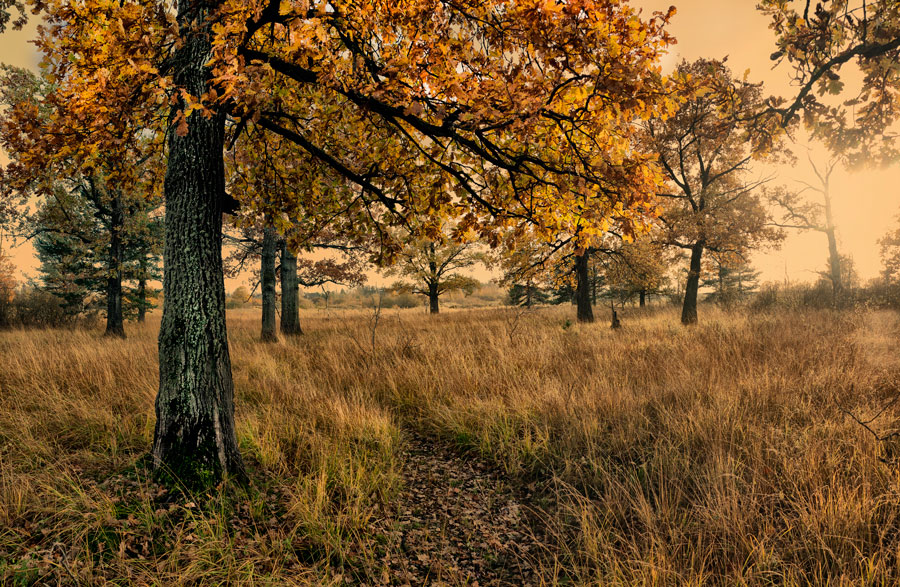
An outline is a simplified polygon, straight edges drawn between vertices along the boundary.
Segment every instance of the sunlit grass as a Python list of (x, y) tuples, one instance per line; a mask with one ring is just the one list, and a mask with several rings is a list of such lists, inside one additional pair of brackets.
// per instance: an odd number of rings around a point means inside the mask
[[(898, 371), (885, 345), (898, 334), (892, 316), (821, 312), (745, 314), (702, 308), (702, 325), (680, 328), (675, 310), (626, 311), (623, 330), (573, 324), (571, 307), (524, 312), (498, 309), (449, 312), (433, 318), (417, 310), (384, 311), (375, 327), (370, 311), (303, 312), (304, 337), (268, 345), (258, 343), (258, 314), (237, 310), (229, 317), (239, 440), (254, 481), (251, 489), (229, 488), (211, 496), (172, 496), (148, 479), (141, 460), (153, 437), (153, 398), (157, 383), (156, 322), (129, 324), (127, 341), (108, 341), (93, 331), (0, 332), (0, 582), (101, 582), (105, 578), (145, 584), (228, 583), (320, 584), (354, 577), (362, 561), (375, 561), (371, 520), (385, 514), (397, 494), (403, 429), (408, 427), (492, 461), (517, 484), (534, 487), (558, 562), (547, 566), (546, 582), (567, 580), (579, 584), (808, 584), (892, 584), (900, 579), (900, 478), (897, 467), (879, 461), (891, 453), (843, 411), (872, 415), (895, 391)], [(874, 325), (885, 326), (873, 351), (864, 333)], [(885, 431), (896, 422), (890, 410), (871, 425)]]

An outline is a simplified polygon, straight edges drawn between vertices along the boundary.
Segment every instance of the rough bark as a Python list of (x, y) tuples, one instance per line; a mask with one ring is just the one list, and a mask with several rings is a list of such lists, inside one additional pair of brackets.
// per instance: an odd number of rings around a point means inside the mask
[(577, 309), (577, 322), (590, 323), (594, 322), (593, 308), (591, 302), (590, 279), (588, 257), (587, 252), (575, 256), (576, 290), (575, 294)]
[(681, 320), (682, 324), (688, 325), (697, 323), (698, 319), (697, 308), (697, 302), (702, 264), (701, 264), (704, 247), (704, 243), (695, 243), (691, 249), (690, 268), (686, 285)]
[[(170, 133), (165, 192), (165, 243), (164, 306), (159, 338), (160, 389), (156, 401), (156, 423), (151, 462), (158, 472), (175, 477), (190, 486), (209, 487), (228, 475), (245, 478), (234, 427), (233, 387), (225, 318), (225, 292), (221, 251), (222, 239), (222, 214), (225, 202), (224, 147), (224, 115), (214, 115), (209, 118), (195, 114), (190, 118), (187, 134)], [(190, 0), (179, 0), (177, 16), (184, 40), (172, 63), (175, 83), (197, 97), (207, 90), (210, 72), (204, 65), (210, 58), (210, 25), (206, 20), (214, 5)], [(184, 103), (177, 103), (172, 109), (184, 108)]]
[(107, 277), (107, 311), (105, 336), (125, 338), (124, 321), (122, 306), (122, 255), (123, 251), (122, 232), (124, 225), (124, 215), (121, 199), (118, 195), (113, 197), (110, 206), (110, 240), (108, 252)]
[(439, 314), (439, 298), (438, 285), (435, 283), (428, 283), (428, 294), (430, 313), (433, 314)]
[(289, 336), (302, 335), (299, 316), (299, 289), (297, 259), (297, 255), (292, 252), (283, 240), (281, 246), (281, 287), (282, 291), (281, 306), (281, 334)]
[(268, 227), (264, 229), (262, 245), (261, 260), (262, 317), (261, 328), (261, 341), (266, 342), (277, 342), (276, 325), (276, 258), (277, 236), (274, 228)]
[(640, 290), (639, 295), (639, 307), (643, 308), (644, 307), (646, 306), (646, 290)]

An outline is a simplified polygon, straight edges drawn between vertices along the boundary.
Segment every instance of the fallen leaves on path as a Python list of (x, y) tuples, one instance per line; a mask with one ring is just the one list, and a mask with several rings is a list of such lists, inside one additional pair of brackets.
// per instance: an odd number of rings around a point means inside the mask
[(469, 458), (424, 438), (412, 436), (404, 450), (402, 476), (405, 487), (392, 512), (376, 523), (377, 529), (386, 539), (382, 550), (381, 576), (374, 585), (447, 585), (494, 586), (539, 584), (538, 563), (548, 553), (532, 526), (525, 504), (521, 503), (512, 489), (490, 465), (476, 458)]

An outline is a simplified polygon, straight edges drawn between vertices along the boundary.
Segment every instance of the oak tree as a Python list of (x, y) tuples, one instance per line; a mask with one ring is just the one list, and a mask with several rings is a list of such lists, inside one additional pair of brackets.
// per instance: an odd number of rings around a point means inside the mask
[(459, 272), (470, 268), (483, 260), (483, 255), (473, 243), (457, 243), (450, 241), (418, 240), (408, 244), (399, 252), (397, 262), (385, 270), (385, 276), (401, 276), (407, 280), (395, 282), (392, 286), (393, 291), (407, 292), (425, 296), (428, 301), (430, 314), (437, 314), (440, 310), (439, 300), (442, 295), (456, 291), (461, 291), (469, 295), (479, 287), (479, 282), (472, 277)]
[(754, 157), (772, 147), (771, 128), (755, 127), (746, 121), (765, 108), (761, 86), (733, 76), (723, 61), (701, 59), (692, 63), (684, 62), (677, 69), (693, 78), (697, 88), (694, 96), (680, 107), (675, 115), (666, 121), (651, 121), (646, 125), (648, 140), (659, 154), (659, 160), (665, 171), (669, 190), (659, 194), (663, 199), (659, 218), (662, 228), (661, 243), (690, 251), (690, 266), (687, 278), (681, 320), (683, 324), (697, 323), (697, 299), (705, 251), (737, 254), (766, 242), (777, 241), (780, 232), (769, 224), (769, 214), (760, 197), (760, 188), (766, 180), (752, 178), (750, 164)]
[[(839, 158), (831, 158), (821, 169), (808, 157), (810, 165), (819, 183), (817, 184), (802, 182), (803, 186), (800, 190), (792, 191), (781, 188), (769, 192), (769, 199), (781, 212), (781, 218), (774, 222), (778, 227), (820, 232), (826, 236), (828, 249), (828, 276), (832, 289), (832, 303), (836, 305), (840, 302), (844, 288), (842, 277), (841, 258), (837, 243), (837, 229), (834, 218), (831, 189), (831, 177), (839, 162)], [(814, 192), (820, 201), (814, 201), (804, 194)]]
[[(221, 249), (221, 215), (234, 204), (225, 191), (226, 124), (229, 142), (246, 127), (261, 128), (303, 149), (311, 159), (352, 185), (354, 189), (308, 194), (329, 210), (344, 210), (365, 222), (357, 229), (385, 235), (379, 224), (416, 224), (427, 234), (429, 223), (411, 219), (459, 217), (460, 227), (496, 244), (496, 230), (525, 222), (549, 240), (558, 231), (578, 232), (584, 244), (604, 233), (612, 216), (629, 228), (632, 212), (642, 217), (660, 179), (652, 157), (635, 142), (638, 121), (671, 113), (673, 90), (657, 64), (669, 38), (663, 28), (674, 10), (643, 20), (633, 8), (616, 0), (552, 0), (443, 2), (438, 0), (323, 2), (260, 0), (179, 0), (174, 4), (161, 0), (88, 1), (32, 0), (48, 19), (39, 39), (49, 73), (59, 84), (56, 95), (70, 103), (68, 121), (80, 129), (85, 150), (112, 148), (136, 129), (168, 132), (164, 306), (160, 338), (160, 383), (152, 462), (189, 481), (207, 484), (243, 469), (234, 432), (233, 388), (225, 325)], [(388, 258), (397, 244), (384, 240)], [(280, 212), (259, 201), (260, 211)], [(446, 189), (434, 190), (436, 177)]]

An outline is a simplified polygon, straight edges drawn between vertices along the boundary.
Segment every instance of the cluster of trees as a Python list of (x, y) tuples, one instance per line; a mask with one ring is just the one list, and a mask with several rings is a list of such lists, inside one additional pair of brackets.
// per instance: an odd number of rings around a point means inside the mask
[[(600, 1), (502, 0), (450, 3), (438, 0), (294, 2), (214, 0), (0, 1), (0, 27), (19, 22), (28, 5), (45, 20), (36, 42), (44, 57), (41, 75), (4, 69), (0, 142), (12, 160), (0, 178), (0, 190), (24, 234), (34, 234), (46, 262), (45, 284), (62, 283), (75, 263), (85, 263), (81, 287), (105, 288), (109, 332), (119, 336), (118, 316), (147, 308), (147, 284), (157, 272), (162, 231), (163, 305), (159, 342), (160, 381), (151, 461), (157, 469), (202, 486), (244, 471), (234, 431), (233, 387), (225, 321), (224, 271), (257, 256), (264, 304), (263, 336), (273, 337), (277, 280), (282, 290), (282, 332), (300, 332), (295, 309), (298, 284), (324, 279), (352, 284), (366, 261), (395, 268), (398, 289), (426, 293), (437, 312), (440, 294), (473, 286), (460, 272), (488, 249), (529, 300), (541, 283), (572, 288), (581, 320), (592, 321), (591, 296), (599, 285), (644, 296), (660, 287), (659, 268), (676, 249), (689, 253), (681, 321), (693, 324), (704, 264), (717, 263), (721, 285), (732, 278), (748, 250), (782, 238), (763, 203), (765, 180), (751, 176), (750, 159), (783, 157), (783, 130), (801, 119), (832, 148), (852, 159), (898, 116), (898, 78), (893, 64), (900, 46), (900, 18), (888, 0), (870, 2), (862, 15), (844, 1), (822, 2), (799, 13), (783, 0), (762, 1), (778, 36), (777, 58), (793, 63), (801, 92), (791, 101), (764, 98), (760, 85), (732, 75), (723, 61), (699, 60), (664, 76), (658, 61), (672, 40), (665, 29), (675, 9), (645, 17), (625, 2)], [(822, 104), (815, 93), (840, 93), (839, 69), (854, 60), (866, 72), (866, 86), (852, 110)], [(247, 255), (223, 260), (224, 217)], [(319, 248), (336, 253), (328, 261), (299, 259)], [(893, 142), (877, 142), (879, 155), (892, 156)], [(21, 212), (27, 202), (39, 202), (35, 213)]]

